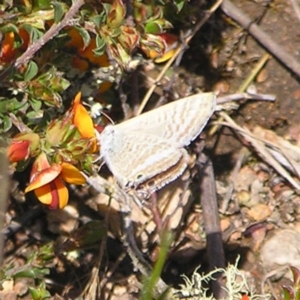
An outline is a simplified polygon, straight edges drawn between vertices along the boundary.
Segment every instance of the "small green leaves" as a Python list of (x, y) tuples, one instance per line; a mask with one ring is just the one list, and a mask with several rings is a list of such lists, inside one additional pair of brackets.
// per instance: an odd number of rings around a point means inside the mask
[(54, 1), (50, 4), (52, 4), (54, 8), (54, 22), (56, 23), (60, 22), (63, 17), (65, 12), (63, 7), (62, 3), (61, 3)]
[(77, 27), (74, 27), (79, 33), (83, 40), (84, 46), (84, 48), (88, 46), (90, 44), (91, 40), (91, 38), (89, 32), (84, 28), (79, 26), (75, 26)]
[(24, 75), (24, 80), (26, 81), (30, 81), (36, 76), (38, 72), (38, 68), (37, 64), (33, 61), (30, 61), (27, 67), (26, 71)]
[(19, 111), (25, 104), (20, 102), (15, 98), (8, 99), (2, 98), (0, 96), (0, 114), (3, 113), (1, 114), (12, 112)]
[(47, 275), (51, 272), (49, 272), (49, 269), (45, 268), (40, 268), (29, 266), (27, 266), (27, 267), (14, 274), (13, 278), (27, 277), (37, 279), (37, 278), (41, 278), (45, 275)]
[(187, 2), (184, 0), (174, 0), (172, 1), (175, 6), (177, 10), (177, 12), (180, 12), (184, 6), (184, 4)]
[(7, 116), (4, 115), (4, 117), (3, 115), (1, 119), (0, 117), (0, 133), (4, 133), (10, 130), (12, 126), (12, 124), (11, 119)]
[(51, 1), (47, 0), (37, 0), (33, 2), (34, 6), (34, 8), (33, 6), (34, 10), (45, 10), (50, 8), (51, 6)]
[(96, 46), (97, 48), (93, 50), (94, 53), (99, 56), (103, 54), (105, 51), (106, 47), (106, 43), (105, 41), (101, 36), (97, 35), (96, 38)]
[(43, 37), (43, 33), (41, 31), (34, 27), (28, 24), (24, 24), (22, 28), (25, 29), (28, 33), (30, 38), (30, 42), (33, 43), (38, 40), (42, 35)]
[(44, 282), (42, 282), (39, 287), (35, 288), (33, 287), (29, 287), (29, 291), (31, 296), (33, 300), (42, 300), (47, 299), (51, 297), (51, 294), (46, 290), (46, 286)]

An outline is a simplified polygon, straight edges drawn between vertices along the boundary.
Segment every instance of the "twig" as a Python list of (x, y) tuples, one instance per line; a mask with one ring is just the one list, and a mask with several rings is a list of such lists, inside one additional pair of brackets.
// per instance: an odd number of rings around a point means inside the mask
[(217, 9), (222, 3), (223, 0), (218, 0), (209, 10), (206, 14), (203, 19), (199, 21), (190, 35), (186, 38), (185, 42), (178, 47), (175, 52), (171, 59), (168, 61), (160, 73), (157, 77), (152, 86), (150, 87), (142, 101), (142, 102), (137, 112), (137, 115), (141, 114), (156, 87), (157, 83), (162, 79), (165, 73), (176, 59), (179, 54), (186, 48), (186, 46), (203, 25)]
[(7, 76), (12, 67), (17, 68), (24, 64), (26, 64), (40, 48), (53, 38), (66, 26), (71, 25), (74, 20), (73, 18), (80, 8), (85, 2), (84, 0), (75, 0), (69, 10), (65, 15), (61, 22), (60, 22), (56, 24), (54, 23), (48, 31), (39, 39), (34, 43), (28, 47), (26, 51), (9, 67), (3, 71), (0, 75), (0, 77), (3, 81), (3, 78)]
[(271, 53), (285, 66), (292, 72), (300, 78), (300, 65), (296, 59), (285, 51), (282, 47), (271, 39), (265, 32), (261, 30), (259, 26), (252, 22), (252, 20), (228, 0), (224, 0), (221, 6), (224, 13), (234, 20), (246, 30), (266, 49)]
[(126, 256), (127, 254), (124, 250), (124, 252), (120, 254), (120, 255), (111, 267), (106, 272), (105, 277), (101, 279), (100, 286), (101, 290), (103, 290), (107, 284), (108, 281), (112, 275), (117, 269), (120, 264), (124, 259)]
[(56, 24), (53, 24), (49, 30), (38, 40), (33, 44), (29, 46), (25, 52), (18, 58), (14, 64), (14, 67), (17, 68), (21, 65), (27, 63), (38, 50), (50, 40), (56, 36), (64, 27), (72, 24), (74, 15), (77, 13), (80, 8), (85, 2), (84, 0), (75, 0), (69, 10), (65, 15), (62, 21)]
[(264, 296), (266, 294), (264, 286), (267, 281), (267, 283), (271, 291), (271, 293), (274, 298), (275, 299), (279, 299), (277, 294), (274, 290), (274, 289), (270, 280), (271, 277), (278, 274), (279, 273), (283, 271), (287, 271), (286, 272), (289, 270), (289, 266), (281, 266), (277, 268), (273, 270), (272, 270), (263, 276), (261, 283), (261, 292)]
[[(225, 268), (225, 258), (223, 246), (222, 235), (220, 227), (220, 223), (218, 211), (216, 191), (214, 174), (211, 160), (206, 156), (202, 153), (199, 158), (198, 161), (199, 174), (201, 174), (201, 204), (203, 212), (203, 219), (205, 230), (207, 243), (206, 247), (209, 263), (209, 267), (211, 271), (217, 268)], [(212, 282), (212, 287), (214, 296), (218, 299), (226, 299), (226, 291), (222, 288), (223, 284), (221, 280), (222, 274), (218, 273), (216, 276), (217, 280)]]
[(0, 184), (1, 182), (0, 189), (0, 228), (1, 232), (0, 237), (0, 267), (2, 264), (3, 260), (4, 240), (4, 236), (5, 236), (3, 227), (4, 227), (5, 214), (6, 210), (6, 206), (8, 194), (8, 165), (6, 156), (2, 153), (1, 152), (0, 159), (0, 164), (1, 168), (0, 175)]
[(237, 101), (245, 99), (250, 100), (269, 101), (275, 101), (276, 97), (275, 95), (267, 94), (252, 94), (248, 92), (246, 93), (237, 93), (224, 96), (220, 97), (217, 98), (217, 103), (220, 104), (221, 104), (233, 101)]
[(21, 121), (12, 113), (9, 113), (9, 116), (11, 121), (18, 130), (23, 133), (24, 132), (31, 132), (31, 129), (27, 126)]

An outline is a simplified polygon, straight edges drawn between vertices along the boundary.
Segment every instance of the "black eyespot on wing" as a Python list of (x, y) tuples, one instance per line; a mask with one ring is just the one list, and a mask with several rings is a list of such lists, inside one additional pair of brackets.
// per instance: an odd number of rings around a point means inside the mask
[(137, 180), (141, 180), (143, 178), (143, 174), (138, 174), (136, 177)]
[(132, 182), (130, 181), (126, 183), (125, 188), (126, 189), (135, 189), (136, 187), (136, 185)]

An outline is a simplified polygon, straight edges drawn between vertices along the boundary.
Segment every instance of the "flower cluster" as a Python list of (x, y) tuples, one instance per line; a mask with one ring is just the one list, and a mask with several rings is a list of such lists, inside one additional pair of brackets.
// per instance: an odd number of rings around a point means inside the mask
[(47, 205), (52, 209), (62, 208), (67, 204), (69, 195), (65, 183), (80, 185), (85, 183), (85, 177), (81, 174), (80, 170), (92, 171), (93, 153), (98, 153), (98, 147), (93, 123), (91, 118), (84, 106), (80, 103), (81, 94), (79, 93), (75, 98), (72, 107), (61, 120), (55, 120), (48, 125), (46, 132), (45, 137), (41, 138), (37, 133), (31, 132), (27, 132), (21, 133), (14, 137), (8, 149), (8, 159), (18, 168), (23, 167), (29, 163), (32, 159), (34, 160), (31, 171), (30, 182), (25, 191), (25, 193), (33, 191), (40, 202)]

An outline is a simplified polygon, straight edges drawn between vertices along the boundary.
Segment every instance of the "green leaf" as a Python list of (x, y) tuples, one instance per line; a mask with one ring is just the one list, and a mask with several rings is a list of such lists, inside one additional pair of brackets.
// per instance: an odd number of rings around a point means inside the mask
[(55, 256), (54, 251), (54, 243), (52, 242), (50, 242), (40, 247), (38, 251), (38, 256), (37, 258), (38, 260), (43, 262), (44, 263), (54, 259)]
[[(95, 24), (98, 29), (102, 27), (102, 25), (106, 23), (107, 14), (105, 10), (99, 15), (97, 15), (91, 18), (91, 19)], [(103, 3), (104, 8), (106, 4)], [(110, 8), (110, 5), (109, 6)]]
[(158, 259), (155, 264), (154, 268), (150, 277), (144, 277), (143, 280), (143, 289), (142, 298), (140, 299), (144, 300), (153, 299), (153, 291), (156, 284), (159, 279), (163, 269), (164, 263), (165, 263), (169, 248), (174, 239), (174, 237), (172, 233), (166, 231), (161, 233), (161, 246)]
[(186, 1), (184, 0), (174, 0), (172, 1), (175, 6), (177, 10), (177, 12), (180, 12), (184, 6), (184, 5)]
[(54, 8), (54, 21), (55, 23), (59, 23), (62, 19), (64, 15), (65, 12), (64, 11), (62, 4), (58, 2), (54, 1), (53, 0), (52, 4)]
[(18, 28), (15, 24), (9, 23), (7, 23), (3, 26), (1, 26), (1, 32), (5, 33), (10, 32), (18, 33)]
[(24, 24), (22, 27), (27, 31), (30, 37), (30, 40), (31, 44), (33, 43), (41, 37), (43, 36), (43, 32), (42, 32), (36, 28), (28, 24)]
[(4, 280), (5, 278), (6, 274), (4, 269), (0, 268), (0, 281)]
[(112, 6), (112, 4), (106, 3), (102, 3), (106, 16), (110, 11)]
[(155, 22), (152, 22), (145, 25), (145, 33), (150, 33), (154, 34), (157, 33), (161, 33), (163, 30), (161, 26), (159, 26), (161, 25)]
[(300, 300), (300, 289), (298, 288), (296, 289), (295, 298), (293, 299), (297, 300)]
[(78, 31), (82, 38), (84, 43), (84, 48), (88, 46), (90, 43), (91, 39), (90, 35), (88, 31), (82, 27), (77, 26), (74, 28)]
[(36, 287), (30, 287), (28, 288), (33, 300), (42, 300), (47, 299), (51, 297), (51, 295), (46, 289), (46, 287), (45, 282), (42, 282), (39, 287), (35, 288)]
[(126, 9), (124, 4), (122, 0), (114, 0), (111, 7), (109, 12), (107, 16), (107, 25), (108, 27), (113, 29), (120, 28), (121, 25), (123, 24), (126, 13)]
[(10, 118), (8, 117), (10, 116), (3, 116), (1, 124), (0, 132), (6, 132), (10, 130), (12, 126), (12, 123)]
[(31, 295), (34, 300), (40, 299), (39, 294), (40, 294), (38, 289), (37, 289), (33, 287), (30, 287), (28, 288)]
[(101, 56), (100, 55), (104, 54), (106, 47), (106, 41), (98, 35), (96, 37), (96, 48), (92, 51), (96, 54), (95, 55)]
[(0, 98), (0, 113), (6, 114), (10, 112), (12, 112), (19, 111), (21, 108), (26, 106), (26, 103), (22, 102), (19, 102), (16, 98), (8, 99)]
[(44, 112), (43, 110), (39, 110), (37, 111), (32, 111), (27, 113), (26, 116), (29, 120), (30, 118), (30, 120), (32, 123), (35, 119), (35, 121), (39, 121), (42, 117), (43, 119)]
[(54, 67), (52, 67), (43, 74), (40, 75), (37, 80), (41, 85), (57, 92), (62, 92), (68, 88), (70, 84), (70, 82), (63, 77), (62, 78), (62, 73), (58, 72), (58, 70)]
[(48, 0), (35, 0), (37, 1), (33, 1), (34, 5), (34, 9), (35, 11), (40, 10), (46, 10), (50, 8), (51, 8), (51, 2)]
[(38, 99), (31, 98), (29, 101), (31, 106), (32, 107), (34, 111), (36, 111), (40, 110), (42, 106), (42, 102)]
[(36, 76), (38, 72), (38, 68), (37, 64), (33, 61), (30, 61), (27, 67), (26, 71), (24, 75), (24, 80), (28, 82), (29, 81), (30, 81)]
[(283, 300), (293, 300), (294, 298), (294, 293), (293, 289), (289, 286), (284, 286), (282, 287), (283, 295)]
[(19, 172), (23, 172), (29, 165), (31, 162), (31, 160), (29, 159), (27, 160), (26, 160), (18, 162), (17, 167), (16, 165), (16, 170)]
[(21, 271), (14, 274), (13, 277), (16, 278), (26, 277), (33, 278), (43, 278), (44, 276), (49, 274), (50, 272), (48, 268), (40, 268), (29, 266), (28, 265), (28, 269), (25, 269)]

